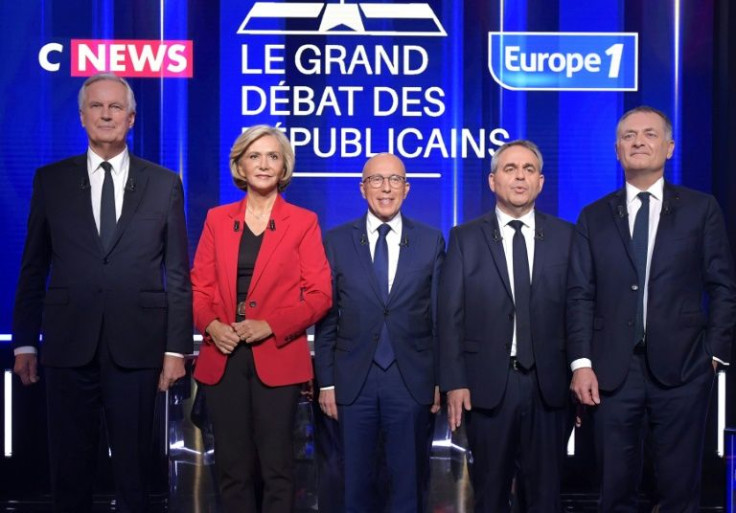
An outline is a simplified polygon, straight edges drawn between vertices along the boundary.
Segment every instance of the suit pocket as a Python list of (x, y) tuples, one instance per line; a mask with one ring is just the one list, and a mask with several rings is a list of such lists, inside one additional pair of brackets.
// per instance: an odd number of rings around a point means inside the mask
[(44, 301), (44, 305), (63, 305), (69, 303), (69, 295), (67, 289), (48, 289), (45, 296)]
[(139, 305), (144, 308), (167, 308), (167, 298), (166, 293), (162, 291), (158, 292), (154, 291), (144, 291), (139, 293)]

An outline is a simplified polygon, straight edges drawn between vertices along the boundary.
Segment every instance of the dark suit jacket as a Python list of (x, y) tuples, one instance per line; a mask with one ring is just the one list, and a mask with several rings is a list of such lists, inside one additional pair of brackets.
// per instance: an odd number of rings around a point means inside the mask
[(396, 273), (387, 303), (383, 301), (373, 267), (364, 217), (330, 230), (325, 237), (326, 253), (332, 270), (333, 306), (327, 316), (317, 325), (315, 349), (315, 367), (320, 386), (335, 386), (337, 404), (351, 404), (361, 390), (371, 365), (383, 323), (386, 322), (400, 372), (413, 398), (420, 404), (431, 404), (436, 381), (435, 366), (436, 343), (435, 316), (439, 274), (444, 255), (444, 239), (438, 230), (402, 216), (402, 241)]
[[(274, 334), (260, 343), (252, 345), (257, 375), (267, 386), (279, 386), (305, 382), (312, 378), (312, 364), (305, 330), (326, 313), (331, 304), (330, 271), (325, 255), (316, 214), (288, 203), (279, 196), (273, 206), (271, 216), (273, 229), (266, 228), (246, 299), (246, 318), (267, 320)], [(248, 197), (240, 201), (209, 210), (195, 256), (192, 277), (194, 296), (194, 318), (197, 329), (204, 334), (206, 326), (216, 318), (225, 323), (234, 322), (236, 318), (237, 274), (239, 247)], [(217, 349), (210, 337), (205, 335), (195, 369), (194, 377), (205, 384), (217, 384), (223, 375), (228, 357)], [(235, 222), (239, 222), (239, 230), (234, 229)]]
[[(453, 228), (441, 280), (439, 308), (440, 364), (440, 386), (443, 391), (469, 387), (473, 406), (490, 409), (496, 407), (504, 396), (508, 374), (514, 323), (514, 305), (501, 234), (494, 210), (475, 220)], [(536, 230), (531, 295), (532, 342), (538, 379), (544, 401), (551, 407), (564, 407), (568, 395), (565, 353), (565, 298), (568, 258), (573, 229), (571, 224), (537, 211), (535, 215)]]
[(192, 351), (191, 292), (182, 185), (177, 175), (153, 163), (131, 156), (128, 183), (114, 241), (107, 252), (103, 249), (93, 217), (87, 167), (87, 155), (83, 154), (38, 169), (35, 176), (28, 225), (28, 230), (16, 296), (13, 325), (13, 346), (37, 346), (39, 333), (43, 332), (42, 363), (52, 366), (68, 367), (81, 366), (92, 361), (102, 332), (115, 362), (127, 368), (154, 368), (162, 366), (164, 351), (187, 353)]
[[(730, 361), (736, 311), (736, 287), (732, 257), (721, 211), (713, 196), (665, 183), (662, 210), (650, 265), (646, 342), (648, 362), (652, 373), (664, 386), (678, 386), (701, 374), (714, 356), (726, 362)], [(568, 359), (590, 358), (601, 390), (614, 390), (626, 379), (634, 344), (634, 322), (636, 313), (637, 283), (627, 216), (625, 188), (588, 205), (580, 215), (573, 244), (568, 285)], [(706, 308), (704, 294), (709, 300)]]

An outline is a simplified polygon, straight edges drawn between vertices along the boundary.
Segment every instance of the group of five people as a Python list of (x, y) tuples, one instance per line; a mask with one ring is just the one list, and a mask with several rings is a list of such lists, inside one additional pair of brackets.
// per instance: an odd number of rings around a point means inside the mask
[[(644, 434), (650, 432), (660, 511), (698, 511), (701, 461), (708, 399), (717, 365), (728, 365), (736, 318), (736, 286), (732, 256), (722, 215), (714, 197), (665, 182), (662, 175), (674, 148), (671, 123), (661, 111), (641, 106), (623, 114), (616, 131), (616, 153), (626, 177), (626, 186), (583, 209), (577, 227), (534, 208), (544, 184), (542, 153), (530, 140), (511, 141), (494, 152), (488, 182), (496, 198), (495, 210), (451, 230), (447, 250), (441, 231), (404, 216), (400, 209), (410, 190), (403, 161), (391, 154), (376, 154), (364, 166), (359, 189), (367, 204), (367, 214), (321, 235), (317, 215), (282, 198), (294, 172), (294, 151), (281, 131), (261, 124), (244, 131), (232, 146), (229, 162), (234, 184), (246, 193), (241, 201), (209, 210), (190, 273), (181, 182), (175, 174), (129, 154), (125, 137), (135, 121), (135, 99), (127, 81), (105, 73), (88, 78), (79, 93), (79, 111), (90, 142), (87, 153), (37, 170), (14, 312), (15, 370), (25, 385), (38, 382), (36, 348), (40, 332), (47, 390), (52, 488), (57, 511), (90, 512), (100, 413), (104, 411), (112, 455), (119, 511), (144, 512), (155, 394), (184, 375), (183, 355), (192, 350), (191, 323), (204, 335), (194, 374), (204, 391), (214, 431), (218, 483), (224, 512), (257, 511), (256, 488), (261, 487), (260, 510), (265, 513), (292, 512), (294, 492), (293, 423), (300, 390), (315, 368), (320, 410), (338, 423), (342, 445), (345, 512), (376, 513), (377, 447), (383, 447), (390, 486), (388, 509), (394, 513), (427, 511), (426, 487), (433, 419), (444, 391), (450, 428), (455, 431), (464, 422), (474, 460), (470, 470), (476, 512), (508, 512), (514, 478), (527, 512), (561, 512), (560, 485), (570, 393), (592, 412), (601, 482), (600, 511), (635, 512)], [(305, 329), (316, 323), (313, 363)]]

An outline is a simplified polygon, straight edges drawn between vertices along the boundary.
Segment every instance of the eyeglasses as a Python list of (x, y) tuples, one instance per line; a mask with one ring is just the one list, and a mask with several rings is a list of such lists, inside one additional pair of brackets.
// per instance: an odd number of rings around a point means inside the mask
[(387, 177), (380, 175), (372, 175), (367, 177), (363, 179), (363, 183), (368, 183), (371, 187), (376, 189), (382, 187), (384, 183), (384, 180), (388, 180), (389, 183), (392, 188), (399, 188), (403, 186), (406, 180), (404, 176), (394, 174)]

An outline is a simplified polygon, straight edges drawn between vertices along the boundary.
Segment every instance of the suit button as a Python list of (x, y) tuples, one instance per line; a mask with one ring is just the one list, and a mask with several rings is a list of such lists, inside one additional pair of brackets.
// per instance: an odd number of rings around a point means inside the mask
[(638, 284), (632, 284), (631, 286), (631, 290), (634, 291), (638, 291), (639, 288)]
[(384, 316), (388, 317), (387, 316), (389, 315), (389, 311), (390, 310), (386, 309), (384, 311)]
[(252, 301), (249, 303), (249, 307), (254, 308), (258, 305), (257, 304), (256, 301)]
[(373, 336), (373, 340), (375, 341), (379, 340), (379, 336), (378, 334), (374, 334)]
[(105, 257), (103, 260), (103, 264), (106, 265), (110, 262), (109, 261), (108, 257)]
[(628, 321), (627, 322), (627, 326), (631, 327), (632, 326), (634, 325), (634, 322), (630, 320)]
[(509, 320), (513, 320), (514, 318), (514, 314), (509, 314), (508, 317)]

